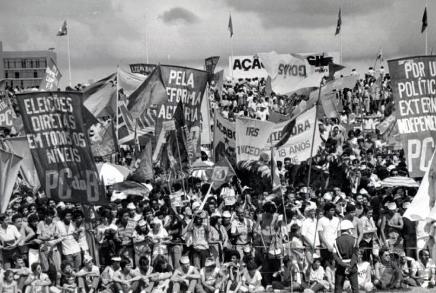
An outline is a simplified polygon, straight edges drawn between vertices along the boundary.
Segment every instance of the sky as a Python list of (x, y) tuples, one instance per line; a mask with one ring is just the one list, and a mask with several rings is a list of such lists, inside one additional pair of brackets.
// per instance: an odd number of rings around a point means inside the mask
[[(67, 19), (70, 42), (72, 79), (73, 83), (86, 83), (90, 80), (98, 80), (116, 71), (117, 64), (124, 67), (128, 64), (146, 62), (147, 56), (150, 63), (174, 64), (202, 68), (206, 57), (217, 55), (222, 56), (218, 67), (226, 69), (232, 46), (234, 55), (253, 55), (257, 53), (274, 51), (284, 53), (339, 51), (339, 36), (334, 37), (339, 7), (342, 9), (342, 57), (345, 76), (355, 67), (361, 72), (374, 65), (375, 58), (381, 47), (385, 59), (425, 54), (425, 34), (420, 33), (425, 0), (188, 0), (22, 0), (8, 1), (2, 0), (0, 14), (0, 37), (4, 50), (44, 50), (54, 46), (57, 56), (58, 66), (63, 74), (61, 86), (65, 86), (68, 81), (67, 37), (55, 37), (63, 21)], [(428, 0), (428, 52), (436, 48), (436, 18), (436, 4)], [(234, 35), (230, 40), (228, 26), (229, 12), (232, 16)]]

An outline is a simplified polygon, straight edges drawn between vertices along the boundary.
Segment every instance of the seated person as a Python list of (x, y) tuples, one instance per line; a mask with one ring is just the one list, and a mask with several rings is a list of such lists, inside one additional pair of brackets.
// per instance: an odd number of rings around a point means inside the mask
[(76, 282), (76, 278), (73, 273), (70, 273), (70, 272), (63, 275), (64, 281), (63, 283), (61, 292), (64, 293), (79, 293), (79, 289)]
[(329, 287), (329, 283), (326, 279), (325, 271), (323, 267), (321, 265), (321, 261), (320, 256), (315, 253), (313, 256), (313, 262), (311, 266), (309, 268), (308, 289), (303, 290), (308, 293), (322, 291), (328, 289)]
[(6, 270), (4, 274), (2, 282), (0, 282), (0, 292), (3, 293), (17, 293), (22, 291), (18, 291), (17, 283), (14, 279), (14, 273), (11, 271), (13, 270)]
[(215, 260), (212, 258), (208, 258), (205, 263), (205, 267), (200, 270), (201, 284), (202, 287), (205, 292), (210, 293), (219, 292), (221, 287), (222, 287), (223, 275), (222, 275), (220, 270), (217, 266)]
[(34, 291), (39, 292), (48, 293), (51, 282), (47, 274), (46, 274), (42, 272), (42, 268), (40, 263), (36, 262), (31, 265), (31, 273), (28, 277), (24, 284), (26, 286), (25, 291), (25, 293), (36, 292)]
[(17, 282), (18, 290), (22, 291), (24, 287), (24, 283), (25, 281), (28, 277), (30, 273), (31, 273), (29, 268), (27, 268), (23, 258), (21, 254), (16, 254), (13, 256), (14, 262), (14, 268), (10, 270), (15, 274), (15, 279)]
[(429, 250), (425, 249), (424, 249), (420, 251), (419, 252), (418, 266), (417, 275), (418, 279), (422, 288), (431, 288), (435, 287), (435, 270), (436, 268), (434, 263), (430, 257), (430, 255)]
[(130, 292), (131, 280), (135, 278), (135, 275), (132, 269), (132, 263), (129, 259), (123, 258), (120, 263), (120, 269), (114, 273), (113, 278), (114, 287), (113, 291), (116, 292), (124, 293), (128, 293)]
[(299, 267), (298, 262), (295, 256), (290, 257), (286, 256), (284, 260), (284, 265), (281, 270), (273, 274), (273, 278), (272, 285), (273, 289), (283, 290), (284, 288), (289, 289), (292, 285), (292, 290), (297, 291), (301, 290), (302, 286), (302, 275)]
[(419, 286), (419, 282), (417, 278), (417, 273), (418, 267), (417, 263), (412, 257), (408, 257), (404, 251), (403, 250), (400, 254), (400, 264), (402, 272), (403, 284), (414, 287)]
[[(257, 265), (254, 261), (250, 261), (242, 272), (241, 283), (239, 288), (240, 292), (254, 292), (263, 291), (264, 289), (262, 285), (261, 286), (262, 277)], [(234, 290), (237, 291), (239, 290)]]
[(104, 269), (101, 275), (101, 285), (103, 292), (112, 292), (111, 287), (112, 289), (113, 283), (113, 279), (114, 273), (120, 269), (120, 267), (121, 257), (112, 257), (111, 259), (112, 263)]
[(178, 293), (179, 292), (188, 292), (201, 291), (199, 282), (201, 277), (196, 267), (190, 265), (190, 261), (188, 256), (182, 256), (180, 260), (180, 267), (175, 270), (171, 279), (173, 286), (172, 292)]
[[(357, 265), (358, 273), (358, 282), (359, 288), (360, 290), (364, 290), (366, 292), (371, 292), (374, 290), (374, 286), (371, 281), (371, 266), (369, 262), (363, 260), (363, 251), (359, 249), (358, 256), (358, 261)], [(344, 285), (344, 289), (349, 290), (351, 290), (351, 285), (350, 283), (347, 279)]]
[(236, 292), (236, 289), (239, 288), (238, 286), (240, 282), (243, 270), (242, 269), (240, 263), (240, 256), (239, 252), (233, 250), (230, 254), (231, 261), (222, 265), (222, 270), (225, 276), (223, 282), (227, 282), (226, 288), (226, 292)]
[(150, 282), (150, 288), (153, 288), (153, 293), (165, 292), (168, 290), (173, 272), (173, 270), (166, 257), (162, 255), (157, 255), (153, 263), (153, 268), (152, 273), (149, 278)]
[(400, 288), (402, 280), (402, 273), (399, 265), (394, 262), (396, 261), (391, 260), (391, 254), (388, 249), (382, 248), (379, 253), (380, 261), (375, 264), (375, 273), (374, 284), (377, 288), (381, 289)]
[(78, 279), (78, 281), (79, 287), (81, 292), (85, 293), (95, 293), (100, 280), (100, 273), (99, 268), (95, 265), (93, 264), (93, 260), (91, 256), (87, 255), (85, 255), (84, 260), (84, 267), (75, 274)]

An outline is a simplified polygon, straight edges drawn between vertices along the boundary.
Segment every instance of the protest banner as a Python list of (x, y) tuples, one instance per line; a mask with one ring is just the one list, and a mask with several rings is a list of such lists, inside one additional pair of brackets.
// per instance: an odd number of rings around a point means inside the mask
[(264, 67), (271, 79), (271, 86), (273, 91), (279, 94), (287, 94), (295, 90), (298, 84), (307, 77), (309, 65), (304, 57), (291, 54), (278, 54), (274, 51), (269, 53), (259, 53), (258, 55)]
[(16, 117), (16, 115), (13, 109), (10, 104), (6, 99), (2, 99), (1, 101), (0, 99), (0, 127), (11, 129), (14, 125), (14, 121)]
[(259, 53), (258, 55), (264, 67), (271, 79), (271, 86), (273, 91), (279, 94), (288, 94), (300, 88), (312, 86), (310, 84), (303, 82), (306, 79), (313, 75), (317, 75), (321, 74), (327, 76), (329, 75), (329, 64), (331, 64), (336, 55), (335, 52), (317, 53), (306, 53), (284, 54), (279, 54), (273, 51), (269, 53)]
[(1, 193), (0, 202), (0, 212), (3, 213), (5, 212), (8, 206), (12, 193), (15, 183), (17, 179), (21, 164), (22, 158), (12, 153), (6, 151), (0, 150), (0, 195)]
[[(274, 153), (275, 160), (282, 161), (287, 157), (291, 158), (292, 164), (299, 164), (303, 161), (310, 159), (311, 155), (316, 154), (322, 142), (320, 135), (319, 128), (316, 122), (316, 108), (312, 106), (312, 108), (304, 112), (297, 117), (295, 123), (288, 140), (281, 146), (279, 148), (275, 148)], [(271, 144), (276, 145), (281, 140), (283, 133), (282, 131), (289, 121), (280, 123), (274, 125), (274, 130), (272, 131), (265, 149), (267, 149)], [(312, 141), (314, 130), (315, 132), (315, 136), (313, 148), (313, 154), (309, 153), (311, 152)]]
[(178, 104), (181, 99), (183, 106), (183, 112), (187, 129), (189, 131), (192, 141), (192, 143), (195, 147), (195, 158), (189, 158), (193, 161), (200, 156), (200, 152), (201, 106), (202, 100), (207, 82), (207, 72), (191, 68), (176, 66), (160, 65), (161, 75), (167, 94), (167, 101), (157, 106), (155, 136), (157, 140), (156, 145), (162, 145), (159, 141), (160, 135), (162, 128), (163, 122), (172, 120)]
[(150, 75), (157, 66), (156, 64), (150, 64), (138, 63), (134, 63), (136, 64), (131, 64), (129, 65), (131, 72), (132, 73), (136, 73), (141, 74), (146, 76)]
[(213, 148), (213, 153), (216, 162), (221, 157), (235, 158), (236, 140), (236, 127), (235, 122), (230, 121), (226, 119), (217, 111), (215, 113), (214, 127)]
[(45, 77), (42, 80), (40, 86), (40, 90), (47, 91), (53, 91), (58, 89), (58, 85), (60, 80), (62, 76), (53, 59), (49, 57), (49, 61), (47, 65), (45, 73)]
[(267, 78), (268, 74), (260, 60), (257, 56), (229, 56), (229, 71), (230, 71), (229, 75), (235, 79), (258, 78)]
[(236, 158), (237, 162), (244, 160), (259, 160), (260, 156), (263, 152), (269, 153), (267, 148), (265, 152), (265, 150), (268, 140), (269, 136), (274, 128), (275, 124), (271, 122), (252, 119), (242, 118), (236, 118)]
[(410, 177), (422, 177), (429, 166), (430, 159), (435, 148), (436, 122), (436, 56), (418, 56), (398, 59), (388, 61), (396, 110), (398, 130), (402, 141)]
[(47, 196), (56, 200), (67, 202), (78, 202), (92, 204), (102, 204), (106, 202), (104, 187), (101, 183), (91, 151), (82, 116), (82, 94), (78, 92), (32, 92), (17, 95), (18, 106), (22, 115), (24, 127), (31, 154), (42, 186)]

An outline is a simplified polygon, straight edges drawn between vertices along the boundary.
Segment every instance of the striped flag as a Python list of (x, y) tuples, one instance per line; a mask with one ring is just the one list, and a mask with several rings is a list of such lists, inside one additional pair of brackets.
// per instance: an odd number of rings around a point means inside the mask
[(427, 11), (426, 6), (423, 14), (422, 21), (421, 33), (423, 33), (426, 29), (428, 25), (427, 15)]
[(231, 38), (233, 35), (234, 34), (232, 21), (231, 14), (229, 16), (228, 28), (230, 35)]
[(56, 35), (57, 36), (63, 36), (67, 35), (67, 21), (65, 20), (62, 25), (59, 29)]
[(339, 34), (340, 34), (342, 24), (341, 13), (341, 9), (340, 7), (338, 14), (337, 24), (335, 34), (335, 36)]

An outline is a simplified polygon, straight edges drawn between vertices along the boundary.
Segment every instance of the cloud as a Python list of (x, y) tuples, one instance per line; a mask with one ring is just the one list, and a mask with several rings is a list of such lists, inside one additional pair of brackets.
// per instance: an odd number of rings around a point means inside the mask
[[(248, 12), (253, 13), (260, 18), (262, 25), (266, 28), (315, 28), (327, 26), (335, 26), (340, 5), (343, 0), (331, 0), (327, 1), (311, 0), (298, 1), (280, 0), (258, 0), (242, 1), (226, 0), (229, 6), (240, 12)], [(361, 17), (390, 6), (393, 3), (390, 1), (369, 0), (365, 1), (355, 1), (351, 4), (343, 4), (342, 10), (348, 17)]]
[(192, 24), (198, 22), (199, 20), (198, 16), (197, 16), (192, 12), (184, 8), (180, 7), (175, 7), (163, 12), (160, 16), (160, 20), (161, 18), (163, 22), (167, 24), (181, 24), (179, 23)]

